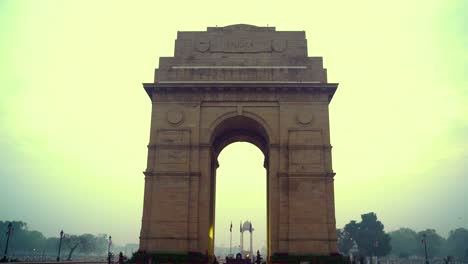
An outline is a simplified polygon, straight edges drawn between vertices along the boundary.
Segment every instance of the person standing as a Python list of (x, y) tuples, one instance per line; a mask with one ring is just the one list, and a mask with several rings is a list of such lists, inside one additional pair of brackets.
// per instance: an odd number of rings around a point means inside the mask
[(123, 254), (121, 251), (119, 254), (118, 262), (119, 264), (123, 264), (124, 256), (123, 258)]

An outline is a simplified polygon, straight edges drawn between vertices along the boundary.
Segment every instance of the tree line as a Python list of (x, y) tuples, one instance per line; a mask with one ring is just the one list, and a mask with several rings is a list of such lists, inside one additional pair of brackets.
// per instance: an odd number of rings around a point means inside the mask
[[(365, 256), (384, 256), (391, 255), (403, 258), (414, 256), (425, 257), (425, 250), (422, 241), (425, 235), (427, 250), (429, 258), (451, 256), (461, 259), (468, 259), (468, 229), (460, 228), (450, 231), (448, 238), (441, 237), (434, 229), (427, 229), (418, 232), (409, 228), (402, 228), (388, 233), (384, 232), (384, 225), (377, 219), (377, 215), (373, 212), (361, 215), (361, 222), (351, 221), (341, 229), (337, 229), (338, 244), (339, 252), (347, 256), (354, 250), (354, 254)], [(30, 255), (34, 252), (47, 255), (57, 255), (60, 241), (59, 233), (56, 237), (46, 237), (39, 231), (29, 230), (27, 224), (21, 221), (0, 221), (0, 248), (3, 253), (6, 243), (8, 226), (9, 222), (13, 225), (9, 246), (10, 255), (20, 256), (25, 255)], [(65, 234), (62, 241), (62, 258), (72, 259), (74, 253), (90, 255), (103, 256), (107, 254), (108, 239), (106, 234), (95, 235), (91, 234), (83, 234), (79, 235)]]
[[(34, 252), (39, 255), (50, 255), (57, 256), (60, 240), (60, 236), (57, 232), (57, 237), (45, 237), (40, 231), (29, 230), (27, 224), (21, 221), (14, 221), (10, 222), (4, 221), (0, 221), (0, 248), (2, 252), (5, 249), (7, 237), (5, 234), (8, 229), (8, 224), (12, 223), (12, 231), (10, 236), (8, 250), (9, 254), (8, 255), (17, 257), (22, 256), (29, 256)], [(74, 235), (65, 233), (62, 240), (61, 253), (63, 259), (71, 260), (74, 253), (90, 255), (103, 256), (107, 254), (108, 239), (106, 234), (101, 234), (97, 235), (89, 234)]]
[(441, 237), (434, 229), (427, 229), (418, 232), (409, 228), (403, 228), (387, 233), (384, 230), (384, 226), (375, 213), (371, 212), (366, 214), (361, 215), (361, 222), (351, 221), (341, 229), (337, 229), (338, 245), (339, 250), (342, 254), (347, 255), (354, 251), (354, 254), (365, 256), (376, 256), (378, 257), (390, 255), (402, 258), (407, 258), (411, 256), (425, 257), (425, 245), (427, 248), (427, 253), (429, 258), (450, 256), (462, 259), (468, 259), (468, 230), (464, 228), (460, 228), (450, 231), (448, 238)]

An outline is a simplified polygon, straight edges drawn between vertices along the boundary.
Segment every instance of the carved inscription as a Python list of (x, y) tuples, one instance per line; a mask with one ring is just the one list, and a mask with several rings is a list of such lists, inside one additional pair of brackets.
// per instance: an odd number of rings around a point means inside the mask
[(187, 144), (188, 142), (189, 131), (180, 130), (163, 130), (158, 132), (158, 141), (157, 139), (158, 144)]
[(180, 172), (187, 171), (188, 165), (188, 151), (183, 149), (182, 150), (178, 149), (164, 149), (158, 148), (156, 156), (156, 171), (161, 171), (162, 170), (166, 172)]
[(238, 53), (248, 53), (267, 52), (272, 52), (271, 40), (247, 39), (226, 39), (214, 39), (210, 41), (210, 52)]
[(159, 162), (162, 164), (185, 164), (187, 161), (187, 151), (185, 150), (172, 150), (166, 149), (168, 150), (161, 150), (159, 153)]
[(254, 47), (253, 42), (254, 41), (250, 40), (239, 39), (237, 40), (229, 40), (225, 42), (225, 48), (228, 50), (237, 50), (250, 49)]

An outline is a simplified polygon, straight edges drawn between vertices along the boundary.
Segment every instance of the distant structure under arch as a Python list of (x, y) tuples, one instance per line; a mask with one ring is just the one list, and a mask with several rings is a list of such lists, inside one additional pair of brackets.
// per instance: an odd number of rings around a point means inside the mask
[(246, 221), (242, 224), (241, 222), (240, 229), (240, 251), (242, 255), (245, 251), (246, 253), (244, 246), (244, 234), (245, 232), (249, 232), (249, 248), (248, 252), (250, 260), (251, 258), (252, 260), (254, 255), (253, 244), (253, 231), (256, 229), (254, 229), (252, 224), (251, 221)]

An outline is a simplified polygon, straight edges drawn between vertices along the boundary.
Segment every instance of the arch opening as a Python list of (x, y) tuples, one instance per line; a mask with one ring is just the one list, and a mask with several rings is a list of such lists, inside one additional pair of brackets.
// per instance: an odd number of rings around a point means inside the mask
[[(255, 255), (257, 249), (261, 251), (262, 256), (267, 256), (267, 250), (269, 242), (268, 231), (269, 220), (268, 215), (268, 167), (269, 139), (267, 131), (261, 123), (246, 116), (236, 116), (227, 119), (218, 124), (214, 130), (211, 138), (212, 154), (212, 184), (211, 193), (212, 201), (210, 217), (211, 225), (215, 231), (212, 241), (213, 253), (223, 255), (236, 254), (242, 251), (241, 238), (243, 232), (243, 252), (245, 256), (250, 250), (250, 240), (252, 235), (252, 252), (248, 255)], [(253, 228), (252, 234), (248, 231), (240, 232), (240, 221), (251, 221)], [(232, 232), (230, 230), (232, 220)]]
[[(254, 254), (259, 249), (264, 256), (266, 252), (266, 218), (267, 212), (266, 203), (266, 171), (262, 164), (264, 157), (263, 153), (257, 147), (250, 143), (242, 142), (235, 142), (225, 147), (221, 152), (218, 158), (219, 166), (216, 171), (215, 204), (215, 216), (214, 235), (215, 255), (223, 257), (230, 254), (235, 255), (240, 252), (245, 256), (251, 249)], [(245, 226), (247, 221), (252, 222), (252, 233)], [(243, 229), (239, 228), (242, 222)], [(252, 248), (250, 244), (251, 239), (252, 235)]]
[(269, 139), (267, 131), (264, 126), (258, 121), (246, 116), (238, 115), (240, 116), (231, 117), (224, 120), (219, 124), (216, 127), (213, 131), (211, 139), (211, 144), (213, 148), (215, 159), (217, 159), (222, 149), (228, 145), (235, 142), (248, 142), (258, 147), (264, 153), (266, 161), (268, 158), (268, 149)]

